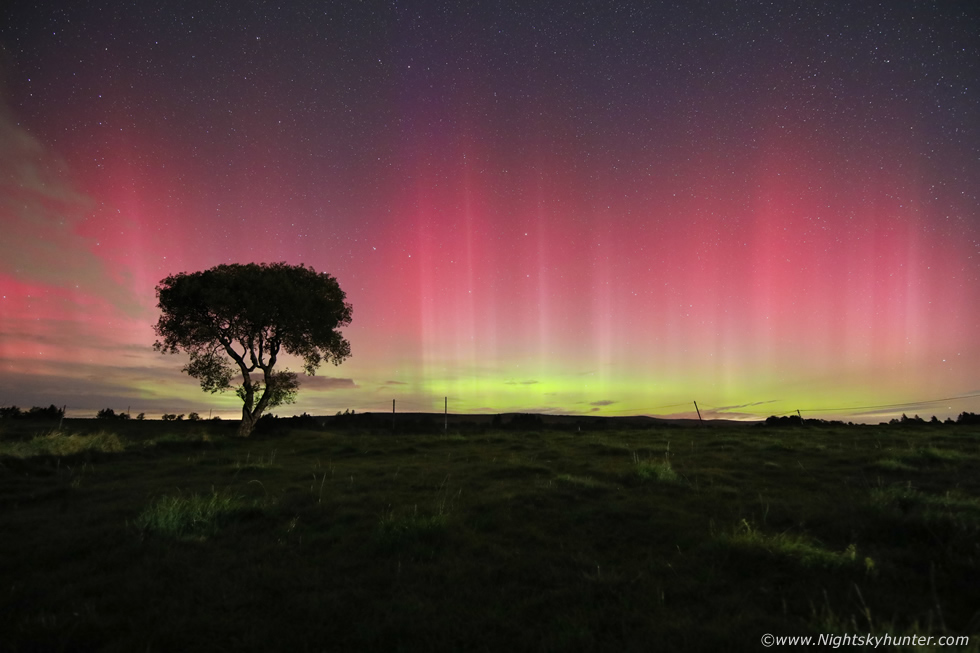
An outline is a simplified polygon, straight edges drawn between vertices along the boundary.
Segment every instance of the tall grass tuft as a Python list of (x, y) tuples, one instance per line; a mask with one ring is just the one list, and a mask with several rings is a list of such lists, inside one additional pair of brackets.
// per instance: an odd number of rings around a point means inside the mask
[(602, 485), (599, 483), (590, 476), (578, 476), (567, 474), (558, 474), (555, 478), (556, 481), (568, 485), (589, 488), (598, 488)]
[(435, 554), (435, 549), (444, 542), (448, 534), (449, 517), (444, 501), (436, 512), (427, 514), (418, 512), (418, 505), (414, 506), (412, 512), (407, 514), (399, 514), (390, 508), (381, 515), (376, 534), (376, 541), (381, 550), (389, 552), (399, 552), (430, 557)]
[(743, 518), (732, 534), (723, 534), (717, 538), (720, 543), (737, 548), (753, 550), (763, 550), (775, 555), (797, 560), (806, 567), (825, 568), (838, 568), (863, 564), (867, 573), (875, 573), (875, 562), (868, 556), (859, 561), (856, 547), (853, 543), (840, 552), (833, 551), (804, 536), (785, 532), (773, 534), (766, 533), (754, 527)]
[(253, 459), (251, 457), (251, 452), (247, 452), (246, 458), (235, 463), (236, 469), (240, 471), (250, 471), (274, 469), (280, 467), (276, 463), (277, 450), (273, 450), (266, 458), (259, 456)]
[(125, 446), (122, 440), (114, 433), (102, 431), (89, 435), (72, 434), (64, 431), (56, 430), (47, 434), (36, 436), (28, 441), (12, 441), (0, 443), (0, 454), (23, 458), (48, 455), (57, 456), (68, 456), (86, 452), (96, 452), (113, 453), (125, 451)]
[(665, 483), (675, 483), (679, 481), (680, 477), (671, 465), (669, 457), (669, 452), (665, 454), (663, 462), (656, 462), (648, 460), (641, 460), (636, 452), (632, 453), (635, 472), (639, 478), (645, 481), (654, 480)]
[(900, 459), (893, 457), (878, 459), (874, 464), (877, 467), (884, 470), (898, 472), (912, 472), (917, 471), (917, 468)]
[(903, 461), (924, 463), (933, 462), (951, 462), (968, 460), (972, 457), (960, 451), (932, 447), (919, 447), (910, 450), (901, 454), (900, 457)]
[(927, 524), (948, 524), (959, 530), (974, 532), (980, 531), (980, 499), (957, 491), (949, 491), (941, 495), (922, 492), (907, 484), (875, 488), (871, 491), (870, 502), (871, 506), (881, 511), (889, 512), (902, 518)]
[(159, 497), (136, 518), (134, 525), (142, 534), (151, 533), (182, 539), (204, 539), (215, 534), (236, 515), (250, 511), (259, 507), (255, 501), (248, 501), (243, 497), (213, 492), (209, 495), (196, 494)]
[(431, 558), (440, 547), (449, 539), (449, 516), (455, 509), (463, 490), (451, 494), (448, 485), (448, 474), (440, 486), (442, 493), (435, 506), (435, 510), (429, 513), (420, 513), (418, 505), (413, 506), (411, 513), (397, 513), (389, 506), (378, 521), (378, 528), (375, 534), (375, 540), (380, 550), (392, 553), (405, 553), (416, 556)]

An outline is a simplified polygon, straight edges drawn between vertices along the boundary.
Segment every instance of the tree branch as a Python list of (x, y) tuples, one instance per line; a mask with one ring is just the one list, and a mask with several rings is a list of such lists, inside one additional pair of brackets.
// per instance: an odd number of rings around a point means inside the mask
[(244, 350), (250, 356), (251, 365), (249, 371), (255, 370), (259, 365), (254, 352), (254, 344), (251, 334), (239, 340)]

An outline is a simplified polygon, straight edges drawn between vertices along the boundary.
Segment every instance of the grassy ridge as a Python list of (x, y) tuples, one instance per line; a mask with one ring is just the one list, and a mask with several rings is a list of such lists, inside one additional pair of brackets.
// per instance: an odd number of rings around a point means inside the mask
[(10, 650), (644, 650), (759, 650), (761, 634), (976, 634), (980, 625), (980, 434), (976, 427), (803, 429), (674, 429), (587, 433), (494, 431), (469, 435), (406, 435), (294, 431), (243, 442), (213, 425), (151, 425), (114, 433), (0, 434), (0, 630)]

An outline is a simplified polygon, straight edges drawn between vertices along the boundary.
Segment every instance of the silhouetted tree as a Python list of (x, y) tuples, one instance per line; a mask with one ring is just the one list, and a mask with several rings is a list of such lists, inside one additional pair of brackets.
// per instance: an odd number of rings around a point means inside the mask
[(980, 416), (974, 413), (966, 412), (962, 412), (958, 417), (956, 421), (959, 424), (975, 425), (980, 424)]
[(193, 412), (188, 415), (188, 420), (191, 421), (200, 421), (201, 419), (200, 415), (196, 412)]
[(127, 413), (115, 413), (114, 409), (108, 408), (100, 410), (97, 414), (97, 419), (114, 419), (125, 420), (130, 419), (130, 415)]
[[(802, 426), (803, 424), (802, 418), (798, 415), (778, 416), (772, 415), (765, 420), (765, 425), (770, 426)], [(814, 419), (809, 419), (808, 422), (816, 423), (819, 421)]]
[(312, 416), (305, 412), (301, 415), (297, 416), (295, 415), (288, 419), (292, 428), (299, 428), (308, 429), (319, 428), (320, 426), (319, 422)]
[(21, 409), (15, 405), (4, 407), (0, 408), (0, 418), (11, 419), (15, 419), (20, 417), (22, 413)]
[[(234, 389), (244, 403), (239, 435), (248, 436), (266, 409), (293, 401), (299, 384), (295, 372), (274, 370), (281, 351), (302, 358), (305, 372), (311, 376), (324, 360), (339, 364), (350, 355), (350, 346), (337, 329), (350, 324), (352, 308), (336, 280), (328, 274), (315, 272), (311, 267), (276, 264), (221, 265), (202, 272), (177, 274), (165, 278), (156, 289), (161, 316), (154, 328), (160, 339), (153, 345), (156, 350), (165, 353), (188, 352), (191, 361), (181, 370), (200, 380), (202, 389), (214, 393), (232, 388), (232, 380), (239, 372), (243, 382)], [(261, 380), (251, 376), (257, 371), (261, 372)]]
[(45, 408), (36, 406), (34, 406), (23, 416), (33, 419), (48, 419), (52, 420), (59, 419), (63, 416), (63, 410), (52, 404)]

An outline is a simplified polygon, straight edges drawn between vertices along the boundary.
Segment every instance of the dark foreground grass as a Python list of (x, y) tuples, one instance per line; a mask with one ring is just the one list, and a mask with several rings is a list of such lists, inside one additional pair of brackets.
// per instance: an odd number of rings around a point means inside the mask
[(514, 651), (762, 650), (761, 635), (972, 635), (967, 651), (980, 648), (980, 431), (963, 427), (907, 430), (871, 428), (774, 430), (762, 428), (599, 432), (494, 432), (465, 436), (361, 434), (298, 431), (242, 442), (197, 425), (150, 425), (119, 432), (48, 433), (37, 443), (29, 437), (0, 438), (0, 649), (16, 651)]

